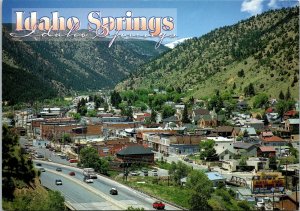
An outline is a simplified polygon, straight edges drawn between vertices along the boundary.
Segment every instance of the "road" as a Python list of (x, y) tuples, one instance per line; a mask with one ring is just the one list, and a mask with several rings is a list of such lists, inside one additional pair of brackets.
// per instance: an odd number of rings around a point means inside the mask
[[(64, 177), (54, 173), (50, 172), (50, 170), (46, 168), (46, 172), (42, 172), (40, 177), (42, 185), (52, 190), (56, 190), (60, 192), (64, 195), (65, 199), (65, 201), (69, 202), (76, 210), (120, 210), (120, 208), (116, 206), (102, 198), (89, 191), (83, 186), (81, 186), (74, 182)], [(61, 179), (64, 185), (60, 186), (55, 185), (55, 179)]]
[[(98, 175), (98, 179), (95, 179), (93, 183), (87, 185), (92, 187), (106, 196), (112, 198), (120, 203), (125, 205), (126, 207), (125, 209), (130, 206), (137, 207), (142, 207), (146, 210), (153, 210), (152, 203), (157, 200), (153, 198), (121, 184), (102, 176)], [(42, 161), (36, 161), (35, 159), (34, 163), (38, 162), (42, 164), (42, 167), (46, 169), (46, 172), (41, 173), (43, 178), (46, 175), (50, 175), (47, 179), (47, 177), (41, 180), (43, 184), (54, 183), (57, 176), (52, 174), (48, 171), (55, 171), (57, 167), (61, 167), (63, 172), (60, 172), (66, 176), (61, 180), (67, 180), (71, 177), (77, 181), (83, 182), (83, 177), (82, 170), (77, 168), (73, 167), (66, 166), (55, 163)], [(80, 202), (81, 199), (79, 199), (76, 193), (71, 191), (75, 184), (68, 186), (64, 187), (68, 191), (66, 195), (72, 198), (76, 198), (76, 201)], [(109, 194), (109, 190), (113, 187), (117, 188), (119, 194), (113, 196)], [(168, 204), (166, 204), (165, 210), (179, 210), (178, 208)], [(73, 177), (69, 176), (68, 174), (70, 171), (75, 171), (75, 176)], [(102, 203), (100, 198), (94, 203)], [(84, 196), (87, 190), (83, 190), (82, 195)]]

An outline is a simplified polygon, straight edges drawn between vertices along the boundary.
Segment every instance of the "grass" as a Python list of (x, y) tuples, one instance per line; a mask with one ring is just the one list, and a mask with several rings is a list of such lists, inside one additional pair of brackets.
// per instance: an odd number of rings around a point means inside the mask
[(163, 162), (161, 161), (156, 161), (156, 163), (155, 163), (157, 167), (161, 168), (162, 169), (170, 170), (171, 166), (171, 164), (164, 161)]
[[(190, 207), (188, 203), (190, 194), (190, 190), (184, 187), (175, 185), (170, 180), (170, 186), (168, 186), (168, 182), (167, 181), (157, 180), (156, 178), (150, 177), (128, 177), (128, 181), (123, 182), (122, 177), (117, 180), (122, 183), (126, 184), (132, 187), (145, 192), (149, 194), (166, 200), (174, 203), (180, 206), (187, 208)], [(138, 182), (146, 182), (144, 183), (136, 183)]]

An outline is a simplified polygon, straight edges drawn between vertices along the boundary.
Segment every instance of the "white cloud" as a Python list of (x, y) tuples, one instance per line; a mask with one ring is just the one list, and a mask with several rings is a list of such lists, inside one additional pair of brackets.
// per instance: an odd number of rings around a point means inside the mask
[(263, 9), (263, 0), (244, 0), (241, 6), (241, 11), (243, 12), (247, 12), (251, 14), (251, 15), (255, 15), (261, 13)]
[(269, 1), (268, 6), (273, 9), (279, 8), (278, 7), (277, 0), (270, 0), (270, 3)]

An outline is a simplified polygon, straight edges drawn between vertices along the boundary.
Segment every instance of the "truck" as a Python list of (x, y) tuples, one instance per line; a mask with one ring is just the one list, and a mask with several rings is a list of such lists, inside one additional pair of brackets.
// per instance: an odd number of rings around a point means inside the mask
[(93, 168), (84, 168), (83, 171), (83, 175), (88, 178), (95, 179), (97, 179), (97, 176)]

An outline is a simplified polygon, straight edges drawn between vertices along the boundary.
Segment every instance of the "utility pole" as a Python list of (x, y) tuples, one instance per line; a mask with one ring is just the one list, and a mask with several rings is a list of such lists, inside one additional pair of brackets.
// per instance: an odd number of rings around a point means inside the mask
[(288, 186), (287, 181), (287, 159), (286, 162), (286, 173), (285, 180), (286, 186), (285, 184), (285, 189), (287, 189), (287, 184)]

